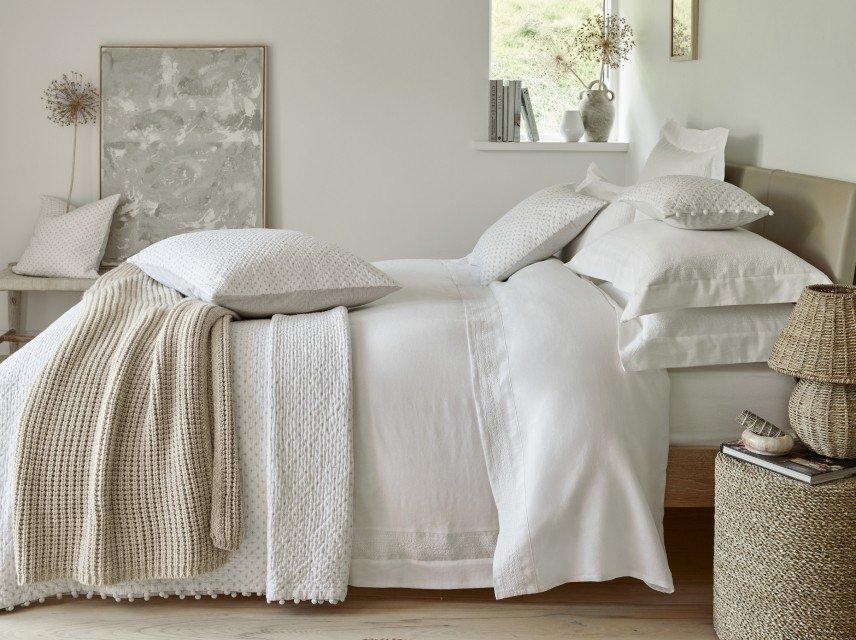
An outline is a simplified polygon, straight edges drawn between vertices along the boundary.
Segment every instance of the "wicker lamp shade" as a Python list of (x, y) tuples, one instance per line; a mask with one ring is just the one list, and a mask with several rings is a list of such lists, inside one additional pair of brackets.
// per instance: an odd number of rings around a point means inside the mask
[(805, 288), (799, 298), (787, 324), (774, 344), (768, 363), (771, 368), (784, 374), (806, 380), (829, 383), (846, 384), (856, 384), (856, 287), (847, 285), (813, 285)]

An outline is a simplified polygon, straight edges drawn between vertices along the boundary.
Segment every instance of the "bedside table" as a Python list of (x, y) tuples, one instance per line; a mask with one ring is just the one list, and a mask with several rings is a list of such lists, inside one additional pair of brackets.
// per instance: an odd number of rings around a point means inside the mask
[(714, 626), (720, 640), (822, 639), (827, 640), (856, 638), (856, 534), (856, 476), (813, 486), (719, 453), (715, 465)]
[[(22, 312), (23, 294), (27, 292), (82, 292), (86, 290), (95, 282), (96, 278), (60, 278), (25, 276), (14, 273), (11, 268), (16, 263), (10, 263), (8, 267), (0, 271), (0, 291), (8, 292), (8, 308), (9, 330), (0, 335), (0, 343), (9, 343), (12, 350), (32, 339), (36, 335), (23, 333), (22, 328)], [(101, 274), (110, 268), (100, 270)]]

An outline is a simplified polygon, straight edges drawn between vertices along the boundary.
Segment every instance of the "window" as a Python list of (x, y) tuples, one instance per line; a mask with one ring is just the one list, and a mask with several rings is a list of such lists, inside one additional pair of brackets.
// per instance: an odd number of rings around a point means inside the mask
[[(555, 57), (573, 58), (573, 38), (578, 29), (587, 18), (598, 14), (605, 15), (605, 0), (493, 0), (491, 22), (491, 78), (520, 79), (524, 87), (528, 87), (537, 123), (542, 139), (554, 139), (564, 111), (577, 106), (583, 86), (572, 74), (558, 67)], [(574, 65), (575, 72), (587, 83), (600, 77), (600, 66), (594, 61), (577, 60)]]

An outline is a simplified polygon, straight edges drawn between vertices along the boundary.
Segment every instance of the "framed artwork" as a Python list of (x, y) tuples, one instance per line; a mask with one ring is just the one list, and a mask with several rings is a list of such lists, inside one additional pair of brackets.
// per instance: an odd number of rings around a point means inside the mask
[(266, 47), (259, 46), (101, 46), (101, 72), (100, 191), (103, 196), (121, 192), (123, 199), (114, 216), (104, 258), (105, 264), (117, 263), (163, 238), (192, 230), (265, 226), (265, 111)]
[(699, 0), (671, 0), (670, 56), (671, 60), (681, 61), (698, 59), (698, 32), (699, 10)]

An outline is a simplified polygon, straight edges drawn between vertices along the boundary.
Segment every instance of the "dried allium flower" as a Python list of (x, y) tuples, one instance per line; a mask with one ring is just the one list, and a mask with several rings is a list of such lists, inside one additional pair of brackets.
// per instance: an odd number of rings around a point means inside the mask
[(578, 30), (575, 40), (575, 47), (579, 57), (616, 69), (620, 67), (621, 62), (629, 59), (629, 53), (635, 46), (634, 33), (627, 21), (616, 14), (610, 14), (606, 16), (597, 14), (588, 18)]
[(81, 74), (73, 71), (69, 74), (64, 74), (61, 79), (52, 81), (43, 94), (42, 98), (48, 111), (48, 119), (62, 126), (67, 126), (92, 123), (96, 121), (100, 107), (99, 103), (100, 95), (98, 89)]
[(574, 53), (575, 49), (574, 42), (561, 34), (553, 33), (549, 33), (540, 40), (541, 50), (544, 55), (548, 58), (548, 67), (554, 70), (558, 76), (564, 73), (571, 73), (585, 88), (586, 84), (578, 74), (576, 70), (577, 61)]

